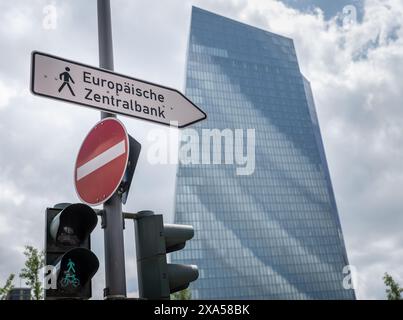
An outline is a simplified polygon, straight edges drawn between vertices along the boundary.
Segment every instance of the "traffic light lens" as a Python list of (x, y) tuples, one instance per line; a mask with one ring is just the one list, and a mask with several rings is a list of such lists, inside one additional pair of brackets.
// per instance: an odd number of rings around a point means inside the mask
[(80, 240), (78, 236), (75, 233), (73, 228), (66, 226), (64, 226), (60, 232), (60, 233), (57, 238), (57, 241), (61, 244), (67, 246), (77, 246), (80, 244)]
[(73, 259), (68, 259), (67, 266), (67, 270), (63, 271), (64, 275), (63, 276), (59, 282), (60, 286), (66, 291), (73, 291), (79, 288), (80, 286), (80, 281), (76, 274), (76, 264), (71, 260)]
[(50, 233), (52, 237), (56, 242), (58, 244), (65, 246), (77, 246), (87, 238), (94, 229), (98, 220), (97, 216), (94, 210), (86, 204), (77, 203), (66, 206), (52, 221), (50, 227)]

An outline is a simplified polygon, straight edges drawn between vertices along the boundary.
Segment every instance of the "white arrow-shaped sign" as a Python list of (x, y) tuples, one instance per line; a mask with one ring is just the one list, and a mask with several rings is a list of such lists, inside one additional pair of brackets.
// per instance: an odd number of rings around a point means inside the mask
[(78, 104), (113, 113), (124, 115), (167, 125), (171, 125), (176, 122), (179, 128), (184, 127), (205, 119), (207, 115), (186, 97), (177, 90), (119, 74), (111, 71), (90, 66), (40, 52), (34, 51), (32, 55), (31, 74), (31, 90), (34, 94)]

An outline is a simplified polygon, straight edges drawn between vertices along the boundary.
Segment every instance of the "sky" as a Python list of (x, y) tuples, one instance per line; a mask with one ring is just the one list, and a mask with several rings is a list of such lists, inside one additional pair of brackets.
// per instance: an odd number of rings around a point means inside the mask
[[(400, 84), (403, 70), (403, 2), (399, 0), (343, 0), (337, 1), (275, 0), (158, 0), (112, 0), (112, 14), (115, 70), (120, 73), (182, 90), (184, 86), (186, 48), (192, 5), (292, 38), (294, 42), (301, 70), (311, 83), (350, 263), (357, 269), (356, 290), (358, 299), (385, 299), (385, 292), (382, 277), (386, 271), (403, 285), (403, 199), (401, 192), (403, 185), (403, 91)], [(39, 248), (44, 247), (45, 209), (59, 202), (79, 202), (74, 189), (73, 174), (75, 159), (83, 138), (101, 116), (96, 110), (34, 96), (29, 92), (30, 56), (34, 49), (94, 66), (98, 65), (96, 1), (0, 0), (0, 144), (0, 286), (10, 273), (18, 273), (24, 265), (23, 245), (31, 244)], [(165, 221), (173, 220), (176, 165), (150, 165), (146, 157), (150, 143), (148, 135), (151, 130), (169, 130), (164, 127), (120, 116), (130, 134), (142, 144), (142, 151), (124, 211), (133, 212), (145, 209), (164, 214)], [(126, 269), (128, 296), (138, 296), (133, 228), (132, 221), (127, 221), (125, 233)], [(103, 232), (99, 224), (92, 237), (92, 248), (100, 260), (100, 269), (93, 280), (93, 298), (101, 299), (104, 286), (103, 251)], [(49, 20), (49, 12), (55, 9), (57, 19)], [(20, 279), (15, 279), (15, 285), (20, 285)]]

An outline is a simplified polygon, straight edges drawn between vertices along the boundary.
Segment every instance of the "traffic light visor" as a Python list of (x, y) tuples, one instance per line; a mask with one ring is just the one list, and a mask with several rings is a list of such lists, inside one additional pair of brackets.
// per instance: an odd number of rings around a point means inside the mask
[(50, 227), (50, 234), (56, 243), (67, 246), (77, 246), (85, 240), (95, 228), (98, 220), (97, 216), (94, 210), (86, 204), (77, 203), (66, 206), (52, 221)]

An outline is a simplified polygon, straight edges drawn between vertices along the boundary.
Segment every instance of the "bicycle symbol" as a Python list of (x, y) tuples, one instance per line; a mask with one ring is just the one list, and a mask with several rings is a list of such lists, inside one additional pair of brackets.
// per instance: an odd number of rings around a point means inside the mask
[(61, 285), (64, 287), (66, 287), (70, 285), (70, 284), (75, 288), (79, 286), (80, 284), (80, 282), (78, 278), (73, 274), (73, 275), (70, 274), (66, 274), (64, 278), (61, 281)]
[(75, 288), (79, 286), (80, 284), (80, 282), (78, 278), (76, 277), (75, 272), (75, 264), (70, 258), (67, 264), (69, 270), (65, 271), (65, 275), (61, 282), (62, 287), (66, 287), (70, 285), (70, 284)]

